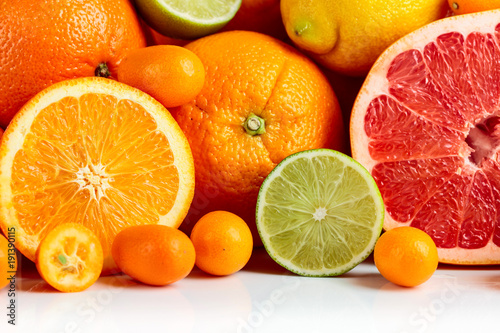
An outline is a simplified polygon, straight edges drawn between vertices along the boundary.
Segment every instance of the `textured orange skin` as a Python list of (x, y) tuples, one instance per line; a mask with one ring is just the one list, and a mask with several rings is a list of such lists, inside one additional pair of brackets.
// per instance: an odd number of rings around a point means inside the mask
[(182, 279), (188, 275), (194, 267), (195, 261), (195, 249), (190, 239), (182, 232), (174, 228), (162, 225), (141, 225), (127, 228), (118, 233), (113, 243), (112, 250), (113, 258), (119, 267), (124, 273), (141, 282), (147, 284), (160, 286), (170, 284)]
[(9, 242), (4, 236), (0, 234), (0, 290), (9, 284), (10, 284), (10, 280), (8, 279), (12, 273), (6, 273), (8, 272), (17, 270), (17, 257), (14, 253), (14, 267), (13, 269), (9, 267), (9, 251), (8, 253), (9, 246)]
[(253, 246), (253, 242), (251, 232), (246, 222), (233, 213), (222, 211), (215, 211), (209, 213), (201, 218), (194, 227), (190, 237), (196, 250), (196, 266), (205, 272), (214, 275), (223, 276), (232, 274), (242, 269), (247, 263), (251, 257)]
[[(270, 171), (282, 160), (291, 154), (302, 150), (325, 147), (343, 151), (346, 143), (341, 112), (335, 95), (324, 75), (312, 61), (292, 47), (269, 36), (255, 32), (241, 31), (232, 31), (211, 35), (184, 46), (199, 56), (206, 68), (205, 86), (195, 100), (171, 111), (190, 143), (195, 163), (195, 196), (189, 212), (181, 227), (188, 232), (200, 217), (213, 210), (225, 210), (236, 214), (245, 220), (251, 229), (256, 245), (262, 244), (255, 225), (255, 211), (258, 192), (261, 184)], [(252, 113), (265, 119), (265, 134), (252, 136), (247, 134), (243, 126), (246, 119)]]
[(413, 227), (398, 227), (385, 232), (379, 239), (374, 249), (374, 258), (375, 264), (380, 273), (389, 281), (401, 286), (408, 287), (413, 287), (421, 284), (428, 280), (433, 274), (437, 268), (438, 264), (438, 258), (437, 249), (431, 237), (421, 230)]
[(128, 0), (98, 0), (94, 1), (76, 0), (65, 1), (47, 0), (35, 1), (27, 0), (11, 1), (1, 0), (0, 5), (0, 75), (0, 126), (5, 128), (21, 106), (37, 93), (50, 84), (71, 78), (92, 76), (99, 63), (107, 63), (112, 75), (123, 57), (128, 50), (146, 46), (145, 38), (132, 5)]
[(180, 46), (170, 45), (157, 45), (139, 49), (131, 50), (124, 58), (117, 71), (117, 79), (121, 82), (139, 89), (147, 93), (156, 99), (167, 108), (179, 106), (188, 102), (195, 98), (202, 88), (205, 80), (205, 71), (201, 60), (192, 52)]

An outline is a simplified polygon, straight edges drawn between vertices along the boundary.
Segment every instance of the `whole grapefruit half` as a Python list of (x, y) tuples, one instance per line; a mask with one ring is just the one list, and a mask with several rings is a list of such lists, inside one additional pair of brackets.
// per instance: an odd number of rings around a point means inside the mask
[(362, 86), (353, 107), (350, 126), (352, 156), (368, 169), (379, 186), (386, 207), (385, 230), (408, 225), (425, 231), (436, 242), (440, 262), (460, 264), (500, 264), (500, 10), (446, 18), (432, 23), (407, 35), (388, 48), (375, 63)]

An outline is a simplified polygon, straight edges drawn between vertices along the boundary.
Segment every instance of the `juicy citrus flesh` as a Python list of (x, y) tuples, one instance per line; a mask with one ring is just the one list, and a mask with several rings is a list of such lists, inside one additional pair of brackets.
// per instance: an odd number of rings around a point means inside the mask
[(206, 0), (202, 1), (196, 0), (136, 0), (135, 3), (144, 20), (153, 28), (160, 33), (166, 36), (183, 39), (194, 39), (214, 33), (219, 30), (232, 19), (240, 7), (242, 0)]
[(103, 253), (100, 241), (91, 230), (80, 224), (72, 223), (66, 223), (51, 230), (45, 238), (41, 242), (37, 251), (36, 263), (38, 271), (44, 280), (56, 289), (65, 292), (76, 292), (84, 290), (91, 286), (99, 277), (103, 266)]
[(214, 275), (223, 276), (233, 274), (242, 269), (248, 262), (251, 256), (253, 248), (253, 241), (251, 232), (245, 221), (238, 216), (232, 213), (224, 211), (214, 211), (205, 215), (197, 222), (192, 231), (190, 236), (196, 251), (196, 266), (205, 272)]
[(352, 269), (370, 254), (381, 231), (384, 213), (382, 199), (375, 183), (367, 171), (359, 164), (346, 155), (332, 150), (318, 149), (296, 153), (285, 159), (271, 172), (262, 185), (257, 204), (257, 226), (264, 245), (270, 256), (280, 264), (291, 271), (301, 275), (312, 276), (340, 275)]
[(218, 21), (228, 16), (234, 16), (234, 14), (241, 5), (241, 1), (235, 0), (207, 0), (203, 1), (195, 0), (160, 0), (159, 2), (163, 4), (167, 8), (177, 15), (187, 19), (199, 21), (203, 22)]
[(129, 227), (123, 230), (117, 235), (113, 243), (112, 250), (112, 254), (117, 264), (123, 272), (136, 280), (146, 284), (159, 286), (171, 284), (184, 278), (190, 273), (194, 266), (196, 253), (193, 245), (188, 236), (179, 230), (165, 225), (141, 225)]
[(415, 287), (429, 280), (436, 270), (438, 266), (438, 255), (436, 246), (431, 237), (421, 230), (416, 228), (404, 226), (399, 228), (392, 229), (382, 234), (375, 245), (374, 252), (374, 261), (377, 268), (382, 275), (388, 280), (398, 285), (406, 287)]
[(1, 212), (4, 232), (10, 226), (16, 227), (16, 247), (32, 261), (39, 242), (55, 227), (68, 222), (80, 223), (95, 232), (102, 244), (105, 257), (110, 256), (110, 248), (115, 235), (126, 226), (141, 224), (166, 224), (176, 227), (181, 223), (192, 199), (194, 183), (194, 172), (189, 147), (181, 131), (163, 106), (142, 92), (117, 82), (99, 78), (88, 78), (66, 81), (51, 87), (27, 104), (6, 131), (1, 145)]
[(368, 76), (354, 106), (351, 121), (351, 144), (354, 158), (361, 162), (372, 174), (381, 191), (387, 211), (384, 229), (391, 229), (398, 226), (407, 225), (422, 229), (430, 235), (438, 247), (440, 262), (466, 264), (487, 264), (500, 263), (500, 226), (498, 218), (500, 211), (500, 160), (499, 156), (500, 116), (498, 111), (500, 91), (497, 81), (500, 77), (500, 36), (499, 11), (447, 18), (430, 25), (402, 39), (383, 54)]

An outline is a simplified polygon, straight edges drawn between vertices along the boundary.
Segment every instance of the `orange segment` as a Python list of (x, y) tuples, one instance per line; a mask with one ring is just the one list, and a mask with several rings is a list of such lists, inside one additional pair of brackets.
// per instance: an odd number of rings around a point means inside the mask
[(98, 278), (101, 272), (103, 265), (103, 251), (99, 240), (91, 230), (79, 224), (73, 223), (67, 223), (58, 226), (50, 231), (40, 244), (37, 253), (36, 264), (39, 272), (43, 279), (57, 290), (65, 292), (76, 292), (84, 290), (91, 286)]
[(99, 78), (87, 78), (67, 81), (52, 86), (38, 95), (24, 107), (6, 131), (0, 150), (2, 158), (0, 164), (0, 189), (2, 228), (13, 226), (17, 229), (17, 248), (32, 261), (39, 242), (56, 226), (69, 222), (82, 224), (94, 232), (101, 242), (106, 260), (104, 271), (109, 272), (114, 266), (110, 257), (110, 248), (115, 235), (126, 226), (149, 224), (163, 224), (178, 228), (186, 214), (192, 199), (194, 188), (194, 168), (190, 148), (182, 132), (175, 121), (163, 106), (145, 93), (115, 81)]

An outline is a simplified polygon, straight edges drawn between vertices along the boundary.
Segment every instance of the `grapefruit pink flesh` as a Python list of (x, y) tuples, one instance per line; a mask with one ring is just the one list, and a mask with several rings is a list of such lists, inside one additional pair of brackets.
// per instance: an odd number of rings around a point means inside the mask
[[(463, 23), (455, 17), (407, 36), (383, 54), (368, 76), (353, 109), (351, 121), (351, 138), (354, 157), (370, 170), (380, 189), (388, 216), (384, 225), (385, 229), (406, 225), (422, 229), (430, 235), (441, 250), (439, 259), (445, 262), (471, 264), (500, 263), (500, 154), (500, 11), (487, 14), (491, 19), (482, 21), (480, 16), (466, 18)], [(483, 25), (480, 29), (453, 31), (461, 22), (466, 26)], [(483, 26), (490, 24), (494, 13), (496, 23), (490, 26), (490, 31)]]

